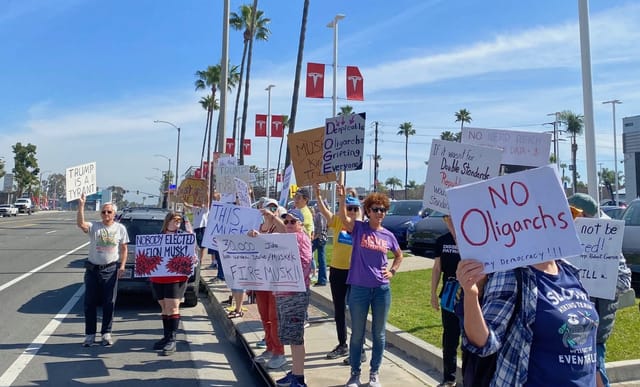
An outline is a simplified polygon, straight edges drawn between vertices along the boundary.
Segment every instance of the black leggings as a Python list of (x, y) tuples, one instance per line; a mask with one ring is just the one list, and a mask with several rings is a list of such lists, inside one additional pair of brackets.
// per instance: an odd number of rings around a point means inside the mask
[(350, 286), (347, 283), (347, 277), (350, 270), (340, 269), (330, 267), (330, 272), (329, 279), (334, 309), (334, 320), (336, 324), (336, 329), (339, 342), (340, 345), (347, 345), (346, 306), (346, 300)]

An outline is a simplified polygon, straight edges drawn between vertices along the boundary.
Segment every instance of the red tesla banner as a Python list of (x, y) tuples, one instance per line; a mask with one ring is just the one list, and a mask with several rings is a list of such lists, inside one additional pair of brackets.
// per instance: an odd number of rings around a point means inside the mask
[(244, 139), (243, 142), (243, 147), (242, 151), (244, 155), (248, 156), (251, 155), (251, 139)]
[(225, 153), (226, 153), (233, 156), (235, 153), (235, 142), (233, 138), (226, 138), (225, 145)]
[(324, 98), (324, 81), (325, 65), (323, 64), (315, 63), (307, 62), (306, 85), (306, 97), (311, 98)]
[(283, 137), (283, 126), (284, 116), (280, 115), (272, 115), (271, 118), (271, 137)]
[(364, 99), (363, 83), (364, 81), (362, 76), (357, 66), (347, 66), (346, 71), (346, 94), (347, 100), (354, 100), (363, 101)]
[(200, 168), (196, 168), (194, 172), (194, 177), (200, 179), (198, 178), (202, 178), (202, 169)]
[(266, 132), (267, 124), (267, 115), (261, 114), (256, 114), (255, 121), (255, 137), (266, 137), (267, 135), (267, 130)]

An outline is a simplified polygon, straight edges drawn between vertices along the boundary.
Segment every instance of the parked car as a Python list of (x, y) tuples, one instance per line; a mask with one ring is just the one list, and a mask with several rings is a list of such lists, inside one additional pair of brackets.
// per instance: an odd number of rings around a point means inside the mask
[(601, 206), (600, 208), (602, 212), (603, 212), (611, 218), (614, 219), (621, 219), (621, 216), (624, 211), (626, 207), (616, 206), (610, 206), (606, 205), (608, 206)]
[(626, 261), (632, 272), (632, 286), (638, 291), (640, 291), (640, 199), (633, 199), (622, 214), (621, 219), (625, 221), (625, 226), (623, 239), (622, 252), (624, 254)]
[(608, 200), (602, 201), (600, 204), (601, 208), (603, 206), (617, 206), (625, 208), (627, 207), (627, 202), (620, 200), (616, 203), (616, 201), (612, 199), (610, 199)]
[(21, 213), (26, 213), (30, 215), (33, 211), (34, 207), (32, 202), (30, 198), (20, 198), (15, 201), (14, 205), (18, 208), (18, 212)]
[(385, 217), (382, 222), (382, 226), (392, 232), (396, 238), (401, 248), (405, 249), (407, 245), (407, 232), (410, 226), (421, 219), (421, 212), (423, 207), (422, 200), (395, 200), (390, 203), (390, 207)]
[[(130, 241), (128, 245), (128, 251), (127, 262), (125, 268), (125, 274), (118, 280), (118, 292), (146, 292), (151, 293), (151, 288), (148, 278), (134, 277), (135, 265), (136, 235), (159, 234), (161, 231), (163, 222), (168, 211), (155, 208), (137, 209), (123, 214), (119, 222), (126, 227)], [(200, 279), (200, 264), (198, 264), (193, 275), (189, 277), (183, 303), (187, 307), (192, 307), (198, 304), (198, 291)], [(184, 229), (184, 223), (180, 226)]]
[(408, 229), (407, 246), (413, 254), (430, 257), (434, 256), (437, 238), (447, 233), (448, 229), (442, 218), (443, 218), (444, 214), (437, 211), (433, 211)]
[(12, 204), (1, 204), (0, 207), (0, 216), (4, 217), (13, 216), (17, 216), (18, 212), (18, 208), (16, 207)]

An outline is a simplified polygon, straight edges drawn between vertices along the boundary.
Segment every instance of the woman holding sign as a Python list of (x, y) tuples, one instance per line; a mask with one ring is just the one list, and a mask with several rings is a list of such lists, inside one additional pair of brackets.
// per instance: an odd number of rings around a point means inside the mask
[[(161, 307), (162, 318), (164, 331), (163, 338), (155, 343), (153, 348), (157, 350), (162, 350), (162, 355), (167, 356), (173, 354), (176, 350), (176, 333), (178, 329), (180, 321), (180, 314), (179, 305), (185, 293), (188, 276), (184, 275), (177, 276), (162, 276), (150, 277), (151, 285), (154, 297), (158, 302)], [(166, 215), (164, 220), (161, 232), (163, 234), (168, 234), (193, 233), (191, 226), (185, 217), (186, 232), (181, 229), (183, 218), (180, 213), (171, 212)]]

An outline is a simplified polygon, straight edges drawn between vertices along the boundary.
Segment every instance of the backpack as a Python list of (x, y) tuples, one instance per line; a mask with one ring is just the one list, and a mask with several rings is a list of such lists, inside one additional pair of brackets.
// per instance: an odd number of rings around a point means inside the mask
[[(485, 357), (482, 357), (467, 350), (462, 347), (462, 363), (463, 387), (489, 387), (496, 371), (498, 352)], [(507, 332), (509, 331), (513, 323), (521, 308), (522, 298), (522, 270), (519, 268), (514, 269), (517, 285), (516, 289), (517, 295), (514, 312), (510, 318), (507, 327)]]

